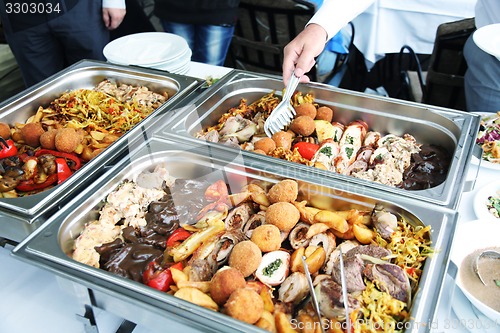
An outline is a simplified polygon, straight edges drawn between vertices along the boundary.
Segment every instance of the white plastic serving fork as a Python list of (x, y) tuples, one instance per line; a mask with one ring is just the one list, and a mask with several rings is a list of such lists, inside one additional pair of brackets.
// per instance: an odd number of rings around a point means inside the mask
[(292, 120), (296, 114), (295, 110), (291, 103), (291, 98), (297, 87), (301, 77), (298, 77), (293, 73), (287, 86), (281, 102), (279, 103), (266, 120), (264, 125), (264, 129), (267, 136), (270, 137), (277, 132), (284, 129)]

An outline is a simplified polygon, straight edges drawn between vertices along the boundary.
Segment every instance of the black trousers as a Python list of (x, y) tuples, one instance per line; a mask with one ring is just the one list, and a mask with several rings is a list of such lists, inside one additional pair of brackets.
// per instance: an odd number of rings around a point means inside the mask
[[(94, 0), (59, 0), (53, 4), (59, 4), (59, 14), (53, 11), (49, 13), (49, 8), (41, 5), (34, 9), (32, 13), (26, 12), (30, 8), (19, 8), (20, 13), (14, 13), (15, 9), (9, 6), (6, 0), (0, 0), (0, 14), (4, 28), (5, 36), (22, 72), (23, 78), (27, 87), (35, 84), (54, 74), (68, 66), (83, 59), (105, 60), (102, 50), (109, 41), (109, 32), (104, 25), (102, 18), (102, 2)], [(31, 0), (31, 2), (47, 3), (47, 1), (39, 1)]]

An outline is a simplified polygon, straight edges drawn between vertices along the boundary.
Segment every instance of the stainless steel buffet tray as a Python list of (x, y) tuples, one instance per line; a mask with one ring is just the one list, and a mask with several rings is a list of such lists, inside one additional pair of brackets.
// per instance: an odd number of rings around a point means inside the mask
[(39, 106), (48, 106), (50, 102), (59, 97), (66, 91), (82, 88), (93, 88), (101, 81), (108, 78), (120, 83), (139, 85), (143, 85), (156, 92), (167, 92), (170, 97), (165, 103), (109, 147), (103, 152), (89, 162), (63, 183), (53, 188), (34, 195), (16, 198), (0, 198), (0, 236), (17, 242), (34, 230), (52, 213), (56, 210), (78, 191), (80, 187), (86, 183), (90, 182), (103, 172), (104, 168), (125, 153), (128, 146), (133, 145), (134, 138), (147, 135), (145, 131), (162, 115), (177, 105), (188, 93), (203, 83), (196, 79), (184, 76), (144, 68), (119, 66), (103, 62), (83, 60), (11, 98), (0, 105), (0, 121), (13, 125), (16, 121), (23, 123), (31, 116), (35, 114)]
[[(242, 186), (242, 179), (248, 181), (256, 180), (274, 183), (282, 178), (278, 172), (266, 172), (246, 166), (244, 157), (240, 152), (228, 154), (222, 150), (202, 144), (185, 145), (171, 139), (154, 137), (143, 144), (132, 154), (123, 159), (80, 193), (37, 230), (30, 235), (13, 250), (13, 255), (30, 263), (52, 271), (70, 281), (93, 291), (94, 305), (136, 323), (152, 329), (164, 330), (166, 323), (162, 317), (208, 332), (265, 332), (258, 328), (244, 323), (223, 314), (206, 309), (153, 289), (134, 281), (123, 278), (108, 272), (79, 263), (69, 257), (75, 239), (79, 234), (85, 223), (97, 217), (97, 211), (108, 193), (125, 179), (132, 179), (143, 170), (150, 170), (160, 164), (166, 167), (172, 177), (215, 180), (223, 179), (235, 190)], [(432, 225), (430, 236), (436, 253), (426, 261), (417, 294), (415, 295), (406, 332), (424, 332), (428, 330), (428, 323), (434, 319), (440, 290), (444, 279), (451, 242), (456, 225), (457, 213), (445, 207), (433, 206), (389, 192), (333, 180), (326, 186), (321, 184), (321, 179), (313, 175), (307, 175), (299, 182), (302, 195), (312, 201), (317, 200), (329, 207), (370, 209), (378, 203), (414, 224)]]
[[(450, 167), (445, 182), (430, 189), (409, 191), (327, 171), (250, 152), (241, 152), (248, 157), (250, 165), (265, 168), (277, 168), (289, 171), (293, 169), (298, 178), (309, 172), (316, 174), (321, 181), (326, 184), (334, 180), (344, 180), (413, 198), (448, 207), (456, 207), (464, 186), (464, 180), (472, 153), (480, 120), (478, 116), (459, 111), (376, 96), (345, 90), (322, 84), (312, 83), (305, 85), (299, 85), (298, 90), (304, 93), (312, 92), (318, 105), (326, 105), (335, 110), (334, 120), (347, 125), (351, 120), (362, 119), (367, 123), (370, 130), (377, 131), (383, 135), (391, 133), (397, 135), (408, 133), (414, 136), (418, 143), (436, 144), (445, 147), (451, 154)], [(219, 118), (231, 108), (238, 106), (242, 98), (249, 104), (274, 91), (280, 96), (283, 88), (283, 82), (275, 78), (235, 70), (222, 79), (211, 89), (202, 94), (169, 120), (159, 135), (179, 137), (183, 140), (198, 140), (195, 136), (204, 129), (217, 123)], [(216, 145), (228, 150), (234, 150), (234, 148), (215, 143), (207, 143), (211, 145)]]

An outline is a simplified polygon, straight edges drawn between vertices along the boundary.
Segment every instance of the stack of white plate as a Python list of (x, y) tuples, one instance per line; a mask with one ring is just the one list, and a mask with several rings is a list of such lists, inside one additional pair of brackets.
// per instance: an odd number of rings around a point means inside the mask
[(189, 69), (192, 52), (184, 38), (174, 34), (162, 32), (149, 32), (128, 35), (114, 40), (107, 44), (102, 51), (108, 62), (123, 65), (133, 65), (164, 70), (171, 73), (182, 74), (186, 74)]

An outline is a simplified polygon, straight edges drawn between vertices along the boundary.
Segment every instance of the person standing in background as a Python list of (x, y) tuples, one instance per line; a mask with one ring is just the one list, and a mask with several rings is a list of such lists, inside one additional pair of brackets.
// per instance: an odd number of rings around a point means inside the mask
[(19, 1), (0, 0), (0, 16), (3, 26), (6, 39), (13, 53), (20, 68), (26, 87), (32, 86), (72, 64), (84, 59), (105, 60), (102, 50), (110, 39), (109, 31), (118, 28), (126, 13), (125, 0), (91, 0), (87, 1), (71, 0), (52, 0), (23, 2)]
[(173, 0), (155, 0), (155, 14), (160, 20), (165, 31), (166, 32), (175, 34), (185, 38), (192, 52), (192, 61), (221, 66), (224, 65), (225, 60), (233, 35), (238, 13), (239, 0), (185, 0), (181, 1)]
[[(500, 111), (500, 60), (480, 49), (475, 43), (471, 34), (464, 47), (464, 56), (467, 62), (468, 67), (464, 79), (467, 112), (495, 112)], [(478, 29), (484, 26), (497, 23), (500, 23), (500, 0), (478, 0), (475, 9), (475, 24)]]

